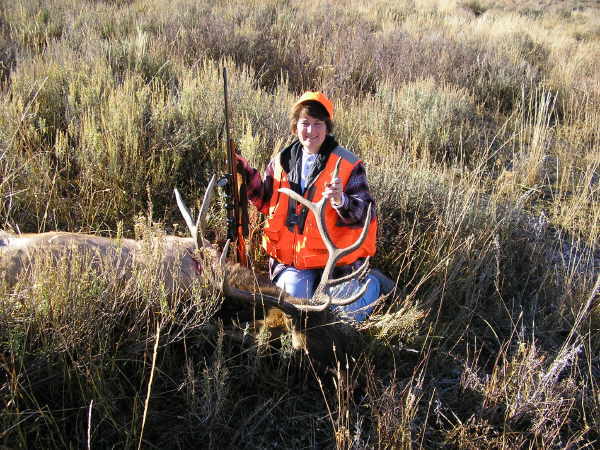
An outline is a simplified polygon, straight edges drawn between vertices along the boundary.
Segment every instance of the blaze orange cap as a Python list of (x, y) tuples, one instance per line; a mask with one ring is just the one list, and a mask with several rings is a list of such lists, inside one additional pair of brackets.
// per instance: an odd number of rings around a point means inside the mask
[(302, 103), (309, 101), (316, 101), (323, 105), (329, 115), (329, 119), (333, 119), (334, 111), (333, 104), (324, 94), (320, 92), (307, 91), (302, 95), (294, 105), (294, 107)]

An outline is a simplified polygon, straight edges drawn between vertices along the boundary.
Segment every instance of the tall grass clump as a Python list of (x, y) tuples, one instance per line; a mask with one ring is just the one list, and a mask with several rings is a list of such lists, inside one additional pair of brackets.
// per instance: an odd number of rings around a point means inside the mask
[(466, 164), (477, 142), (470, 132), (480, 119), (472, 99), (466, 91), (437, 84), (433, 79), (425, 79), (396, 86), (389, 81), (378, 86), (375, 94), (367, 97), (359, 103), (339, 112), (342, 119), (336, 133), (349, 146), (368, 159), (382, 162), (402, 159), (402, 152), (408, 152), (428, 160), (456, 160)]
[(23, 47), (35, 53), (42, 52), (63, 36), (63, 32), (65, 28), (65, 9), (66, 5), (61, 2), (54, 4), (52, 8), (44, 2), (38, 1), (33, 1), (17, 5), (17, 7), (5, 8), (2, 11), (8, 32), (15, 41)]
[[(592, 448), (600, 438), (598, 273), (600, 269), (599, 131), (600, 109), (598, 10), (591, 2), (517, 3), (500, 1), (355, 1), (301, 4), (285, 1), (152, 1), (18, 0), (0, 4), (0, 230), (16, 232), (78, 231), (137, 238), (143, 243), (144, 261), (124, 280), (112, 263), (79, 251), (59, 260), (41, 261), (13, 287), (0, 286), (0, 446), (11, 448), (119, 447), (302, 448)], [(243, 324), (223, 322), (228, 303), (204, 274), (189, 291), (167, 285), (160, 261), (164, 235), (182, 229), (171, 190), (176, 186), (188, 200), (197, 198), (211, 175), (224, 170), (223, 66), (227, 69), (232, 135), (242, 153), (256, 168), (264, 168), (273, 153), (289, 143), (288, 108), (304, 90), (323, 90), (335, 101), (335, 138), (365, 161), (379, 220), (378, 251), (373, 262), (397, 283), (367, 322), (348, 326), (348, 340), (357, 351), (349, 360), (334, 361), (326, 372), (266, 333), (253, 345), (245, 338)], [(209, 225), (217, 241), (225, 236), (225, 214), (215, 207)], [(254, 245), (254, 270), (266, 270), (266, 255)], [(253, 212), (253, 229), (259, 230), (262, 218)], [(0, 232), (0, 253), (8, 241)]]

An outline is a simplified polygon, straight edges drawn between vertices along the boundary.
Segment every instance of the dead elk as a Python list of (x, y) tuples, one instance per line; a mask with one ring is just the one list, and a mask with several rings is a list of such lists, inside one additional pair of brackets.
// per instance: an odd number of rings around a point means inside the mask
[(330, 287), (365, 273), (368, 261), (357, 271), (342, 279), (332, 280), (331, 273), (337, 260), (358, 247), (366, 235), (370, 218), (369, 212), (361, 238), (349, 248), (336, 249), (323, 226), (323, 211), (326, 205), (325, 198), (314, 204), (291, 191), (281, 190), (309, 208), (316, 215), (323, 238), (329, 252), (329, 258), (321, 281), (312, 299), (296, 299), (284, 293), (264, 276), (255, 274), (252, 270), (227, 262), (228, 243), (220, 254), (204, 237), (205, 220), (215, 187), (215, 176), (206, 189), (202, 204), (195, 223), (176, 189), (175, 191), (178, 205), (192, 237), (163, 236), (154, 241), (127, 239), (113, 239), (80, 233), (52, 232), (33, 234), (13, 234), (0, 232), (0, 266), (6, 286), (13, 286), (39, 264), (49, 261), (70, 260), (75, 256), (88, 255), (90, 263), (97, 272), (111, 269), (119, 279), (128, 280), (136, 268), (147, 263), (148, 245), (157, 247), (161, 258), (155, 272), (169, 293), (174, 287), (189, 288), (202, 271), (222, 292), (225, 298), (222, 315), (229, 315), (231, 325), (228, 331), (238, 336), (245, 335), (255, 339), (266, 334), (275, 339), (284, 335), (290, 336), (293, 350), (305, 352), (312, 358), (327, 365), (348, 350), (348, 327), (341, 324), (328, 306), (348, 304), (363, 294), (365, 287), (350, 298), (338, 299), (329, 294)]

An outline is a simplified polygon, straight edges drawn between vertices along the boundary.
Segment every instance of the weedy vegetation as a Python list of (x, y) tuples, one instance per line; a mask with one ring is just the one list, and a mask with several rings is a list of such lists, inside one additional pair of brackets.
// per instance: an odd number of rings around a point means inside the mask
[[(373, 316), (348, 335), (361, 350), (350, 360), (339, 359), (327, 373), (294, 356), (285, 341), (273, 348), (267, 335), (257, 347), (231, 339), (215, 315), (224, 300), (202, 277), (190, 292), (166, 292), (149, 265), (123, 284), (109, 268), (98, 274), (84, 257), (68, 264), (40, 265), (14, 287), (0, 286), (0, 446), (10, 448), (550, 448), (593, 448), (600, 441), (600, 14), (594, 2), (474, 1), (348, 0), (327, 2), (166, 0), (17, 0), (0, 4), (0, 230), (28, 232), (62, 230), (147, 239), (149, 261), (154, 257), (152, 242), (158, 234), (184, 232), (171, 190), (176, 185), (186, 198), (200, 198), (209, 176), (224, 169), (221, 67), (228, 67), (234, 132), (243, 155), (259, 168), (288, 141), (287, 108), (304, 89), (322, 89), (336, 101), (336, 137), (365, 160), (380, 219), (379, 252), (374, 263), (396, 279), (396, 289)], [(217, 241), (225, 237), (223, 209), (214, 208), (209, 228)], [(265, 260), (254, 233), (252, 252), (257, 270), (265, 267)], [(253, 215), (253, 228), (258, 231), (261, 218)]]

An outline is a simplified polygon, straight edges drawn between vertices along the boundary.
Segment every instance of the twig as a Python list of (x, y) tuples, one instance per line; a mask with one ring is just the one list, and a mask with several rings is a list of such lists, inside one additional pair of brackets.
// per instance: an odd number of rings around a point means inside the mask
[(91, 420), (93, 403), (93, 399), (92, 399), (89, 406), (88, 413), (88, 427), (87, 432), (88, 450), (91, 450)]
[(157, 328), (154, 348), (149, 382), (148, 383), (147, 395), (146, 397), (143, 417), (142, 424), (138, 446), (138, 450), (140, 450), (142, 442), (144, 430), (148, 409), (155, 368), (160, 334), (160, 324), (157, 324)]

